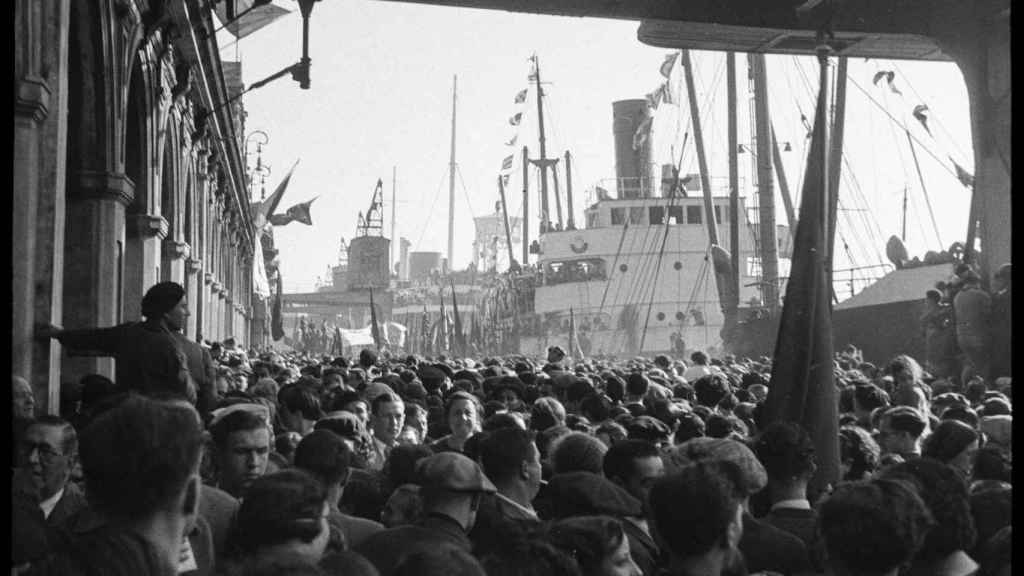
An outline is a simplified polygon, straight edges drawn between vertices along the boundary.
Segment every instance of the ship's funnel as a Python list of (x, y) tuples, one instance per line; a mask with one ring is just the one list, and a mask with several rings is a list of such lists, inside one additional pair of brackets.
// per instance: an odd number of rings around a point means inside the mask
[(650, 128), (651, 116), (647, 101), (643, 99), (632, 99), (613, 102), (613, 129), (615, 145), (617, 189), (619, 198), (640, 198), (653, 197), (657, 185), (654, 175), (654, 167), (651, 161), (652, 138)]

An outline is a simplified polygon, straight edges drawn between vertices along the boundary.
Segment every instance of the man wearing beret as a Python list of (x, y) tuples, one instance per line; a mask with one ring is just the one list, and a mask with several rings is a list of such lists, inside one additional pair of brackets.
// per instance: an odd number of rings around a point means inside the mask
[(40, 337), (55, 338), (71, 350), (82, 355), (101, 356), (113, 356), (116, 361), (115, 383), (143, 393), (171, 392), (187, 398), (195, 404), (196, 398), (195, 383), (190, 373), (188, 360), (174, 335), (184, 327), (187, 318), (190, 314), (185, 289), (175, 282), (161, 282), (150, 288), (142, 299), (142, 311), (145, 321), (128, 323), (108, 328), (66, 330), (50, 325), (39, 332)]
[(433, 550), (444, 545), (454, 546), (467, 552), (471, 552), (471, 544), (467, 534), (475, 525), (477, 511), (483, 494), (495, 494), (496, 488), (485, 475), (478, 464), (464, 455), (453, 452), (442, 452), (420, 460), (416, 466), (416, 474), (421, 484), (423, 516), (418, 524), (395, 527), (373, 535), (354, 550), (371, 561), (382, 576), (391, 576), (404, 557), (411, 554)]

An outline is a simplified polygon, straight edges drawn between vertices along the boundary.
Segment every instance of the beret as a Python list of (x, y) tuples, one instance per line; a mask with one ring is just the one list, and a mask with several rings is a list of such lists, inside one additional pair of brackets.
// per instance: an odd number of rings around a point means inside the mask
[(442, 362), (438, 362), (431, 365), (435, 368), (439, 370), (449, 379), (454, 380), (455, 378), (455, 374), (453, 370), (450, 366)]
[(749, 495), (757, 493), (767, 485), (767, 475), (765, 469), (752, 451), (744, 444), (735, 440), (703, 437), (694, 438), (674, 447), (667, 453), (663, 457), (667, 473), (671, 473), (691, 464), (704, 461), (728, 460), (734, 463), (741, 469), (744, 486), (740, 487)]
[(177, 283), (173, 282), (160, 282), (151, 287), (145, 294), (141, 303), (141, 309), (142, 315), (148, 319), (154, 319), (158, 318), (175, 307), (186, 294), (184, 287)]
[(474, 493), (479, 492), (492, 493), (496, 492), (496, 488), (486, 476), (476, 462), (464, 455), (454, 452), (442, 452), (422, 459), (416, 463), (416, 474), (424, 488), (430, 488), (458, 492)]

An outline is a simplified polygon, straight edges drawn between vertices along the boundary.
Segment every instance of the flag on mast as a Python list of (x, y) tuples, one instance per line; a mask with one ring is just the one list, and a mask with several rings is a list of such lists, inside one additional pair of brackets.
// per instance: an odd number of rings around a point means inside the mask
[(280, 270), (277, 273), (277, 284), (276, 297), (272, 309), (271, 334), (274, 341), (280, 341), (285, 335), (283, 326), (282, 307), (282, 286), (283, 282), (280, 275)]
[(443, 284), (439, 291), (440, 301), (440, 307), (439, 330), (438, 332), (439, 340), (437, 345), (438, 353), (449, 350), (449, 342), (447, 318), (443, 295)]
[(370, 292), (370, 301), (371, 323), (371, 332), (375, 346), (379, 351), (381, 347), (381, 336), (377, 318), (373, 295), (373, 291), (371, 287)]
[(830, 290), (828, 285), (825, 256), (829, 245), (825, 230), (828, 196), (822, 152), (826, 149), (827, 89), (819, 91), (810, 150), (807, 161), (797, 228), (795, 233), (791, 267), (773, 360), (770, 389), (763, 407), (764, 423), (787, 421), (799, 423), (814, 440), (817, 470), (811, 481), (812, 488), (820, 491), (839, 480), (838, 410), (835, 386), (833, 380), (833, 350)]
[(572, 307), (570, 307), (569, 340), (569, 353), (575, 363), (585, 359), (582, 349), (580, 345), (574, 316), (574, 311)]

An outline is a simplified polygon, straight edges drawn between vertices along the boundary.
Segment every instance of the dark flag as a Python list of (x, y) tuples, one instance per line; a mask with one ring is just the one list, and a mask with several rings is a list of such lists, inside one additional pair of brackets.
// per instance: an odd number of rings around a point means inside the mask
[(826, 149), (825, 134), (827, 90), (823, 89), (819, 91), (811, 145), (807, 163), (789, 277), (774, 355), (769, 392), (764, 405), (764, 424), (780, 420), (800, 423), (814, 440), (817, 471), (811, 482), (812, 491), (820, 491), (839, 480), (837, 396), (833, 379), (833, 351), (830, 292), (827, 281), (826, 254), (829, 244), (825, 231), (827, 197), (823, 156)]
[(374, 346), (379, 350), (381, 349), (381, 335), (376, 313), (373, 297), (373, 291), (371, 287), (370, 292), (370, 301), (371, 323), (371, 331), (374, 342)]
[(418, 351), (420, 354), (424, 354), (428, 353), (431, 334), (431, 326), (430, 317), (425, 304), (424, 305), (421, 320), (420, 333), (420, 339), (418, 347)]
[(452, 350), (455, 355), (462, 356), (466, 354), (465, 349), (465, 339), (462, 328), (462, 324), (458, 309), (454, 285), (454, 281), (450, 279), (452, 291), (453, 307), (453, 319)]
[(283, 226), (295, 221), (308, 225), (312, 225), (310, 210), (310, 206), (317, 198), (315, 197), (308, 201), (298, 204), (292, 206), (286, 210), (285, 214), (274, 214), (269, 217), (270, 223), (275, 226)]
[(572, 307), (570, 307), (569, 340), (569, 353), (576, 363), (585, 359), (582, 349), (580, 345), (574, 315), (574, 311)]
[(282, 307), (282, 279), (278, 270), (277, 285), (277, 291), (274, 303), (272, 309), (271, 330), (271, 334), (274, 341), (280, 341), (285, 335), (283, 326)]
[(436, 346), (438, 354), (449, 350), (449, 339), (448, 322), (443, 295), (443, 284), (439, 290), (440, 302), (440, 317), (438, 321), (438, 338)]

